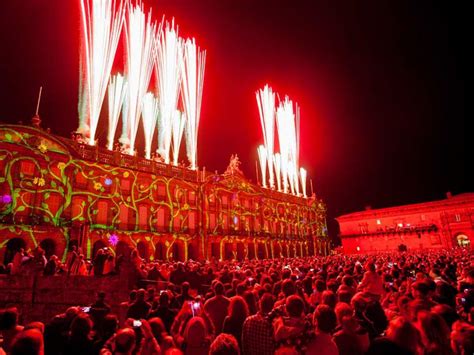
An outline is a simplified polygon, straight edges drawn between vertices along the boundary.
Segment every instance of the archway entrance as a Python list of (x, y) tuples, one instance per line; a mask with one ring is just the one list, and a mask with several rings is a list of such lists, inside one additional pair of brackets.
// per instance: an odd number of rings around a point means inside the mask
[(12, 262), (14, 256), (21, 248), (26, 249), (26, 243), (24, 239), (16, 237), (9, 240), (6, 244), (6, 249), (4, 257), (4, 265), (8, 265), (8, 263)]
[(94, 259), (98, 251), (99, 250), (104, 248), (108, 246), (107, 245), (103, 240), (100, 239), (95, 242), (94, 242), (92, 251), (92, 255), (91, 256), (92, 260)]
[(140, 257), (146, 260), (150, 259), (149, 258), (149, 254), (148, 245), (145, 241), (139, 241), (137, 244), (137, 250)]
[(49, 260), (50, 257), (55, 254), (56, 250), (56, 243), (53, 239), (49, 238), (46, 238), (40, 242), (39, 246), (44, 250), (46, 258)]
[(166, 248), (164, 242), (158, 242), (155, 247), (155, 256), (154, 254), (155, 260), (159, 260), (162, 261), (166, 260)]
[(468, 236), (464, 234), (460, 234), (456, 236), (456, 241), (459, 246), (465, 248), (470, 248), (471, 241), (470, 240)]

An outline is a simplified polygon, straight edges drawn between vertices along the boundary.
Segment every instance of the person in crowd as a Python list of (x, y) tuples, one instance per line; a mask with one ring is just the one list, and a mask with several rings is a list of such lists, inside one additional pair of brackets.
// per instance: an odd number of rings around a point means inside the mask
[(23, 331), (24, 327), (18, 324), (18, 316), (19, 316), (17, 308), (11, 307), (13, 308), (8, 308), (0, 312), (0, 333), (3, 338), (2, 347), (7, 354), (10, 350), (13, 340), (19, 333)]
[(165, 330), (169, 333), (174, 320), (177, 313), (174, 309), (170, 308), (170, 304), (169, 295), (168, 291), (162, 290), (159, 296), (159, 300), (156, 308), (151, 310), (149, 316), (151, 318), (155, 317), (159, 317), (165, 326)]
[(243, 325), (242, 334), (242, 353), (250, 355), (273, 355), (275, 350), (275, 342), (274, 340), (272, 323), (269, 317), (269, 313), (273, 310), (274, 302), (274, 298), (269, 292), (262, 295), (259, 304), (259, 310), (257, 314), (247, 317)]
[(224, 333), (233, 335), (237, 340), (239, 344), (239, 348), (242, 348), (241, 344), (243, 324), (246, 319), (249, 315), (248, 306), (243, 297), (239, 296), (233, 296), (230, 300), (227, 317), (225, 319), (223, 324), (223, 328), (222, 332)]
[(135, 301), (129, 306), (126, 317), (138, 320), (144, 318), (146, 318), (151, 307), (150, 303), (146, 302), (145, 298), (146, 296), (146, 291), (143, 289), (139, 289), (137, 292), (137, 297)]
[(224, 322), (227, 315), (227, 311), (230, 303), (230, 301), (224, 294), (225, 289), (223, 284), (219, 281), (215, 281), (212, 288), (215, 295), (206, 301), (204, 305), (204, 310), (212, 322), (216, 335), (221, 334)]
[(239, 349), (237, 340), (233, 336), (229, 334), (225, 334), (223, 333), (216, 337), (212, 343), (209, 351), (209, 355), (239, 355), (241, 354)]
[(94, 348), (94, 341), (92, 337), (92, 331), (93, 323), (89, 316), (84, 313), (79, 313), (74, 319), (71, 324), (70, 333), (65, 345), (64, 352), (67, 354), (76, 355), (89, 354), (93, 352)]
[(448, 355), (452, 353), (450, 343), (450, 334), (449, 329), (441, 316), (431, 312), (422, 310), (418, 313), (416, 325), (420, 332), (421, 336), (421, 341), (425, 350), (424, 349), (424, 354), (429, 355)]
[(376, 266), (374, 262), (367, 262), (365, 267), (366, 271), (361, 282), (358, 286), (358, 290), (364, 292), (366, 296), (372, 298), (377, 301), (380, 300), (384, 293), (383, 281), (380, 275), (376, 271)]
[(184, 333), (184, 337), (182, 345), (182, 350), (185, 355), (206, 355), (209, 353), (209, 349), (211, 342), (211, 338), (207, 331), (207, 327), (203, 318), (198, 316), (190, 319), (187, 324)]
[(313, 324), (315, 328), (315, 336), (307, 346), (306, 351), (308, 354), (317, 353), (328, 355), (337, 355), (339, 354), (337, 345), (332, 338), (332, 333), (336, 327), (337, 323), (336, 315), (333, 309), (328, 305), (322, 304), (317, 306), (313, 316)]
[(19, 332), (13, 340), (9, 354), (12, 355), (44, 355), (44, 347), (43, 334), (37, 329), (30, 329)]

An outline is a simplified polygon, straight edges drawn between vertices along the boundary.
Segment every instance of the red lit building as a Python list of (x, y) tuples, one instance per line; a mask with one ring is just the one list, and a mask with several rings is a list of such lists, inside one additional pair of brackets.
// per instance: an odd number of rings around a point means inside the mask
[(9, 262), (18, 248), (33, 249), (40, 244), (48, 255), (55, 254), (64, 259), (67, 251), (73, 245), (81, 247), (87, 258), (94, 257), (96, 249), (108, 246), (118, 254), (125, 254), (129, 248), (136, 248), (142, 257), (163, 260), (207, 259), (213, 257), (220, 259), (271, 258), (325, 254), (330, 252), (326, 226), (326, 210), (323, 202), (314, 198), (304, 198), (265, 189), (248, 181), (240, 171), (235, 161), (224, 174), (213, 174), (190, 170), (83, 144), (47, 133), (39, 128), (13, 125), (0, 125), (0, 262)]
[(448, 192), (447, 198), (442, 200), (387, 208), (373, 209), (348, 214), (335, 218), (339, 222), (343, 253), (349, 254), (356, 253), (366, 253), (397, 250), (401, 247), (410, 250), (450, 248), (459, 246), (471, 248), (471, 241), (474, 236), (474, 193), (465, 193), (453, 196)]

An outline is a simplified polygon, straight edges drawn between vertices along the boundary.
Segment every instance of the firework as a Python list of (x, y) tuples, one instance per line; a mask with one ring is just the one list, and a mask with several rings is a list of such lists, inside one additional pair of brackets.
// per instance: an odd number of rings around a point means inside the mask
[(143, 99), (148, 89), (149, 84), (153, 68), (153, 50), (157, 34), (157, 27), (156, 22), (152, 21), (151, 10), (145, 15), (142, 4), (140, 3), (134, 6), (129, 4), (127, 13), (125, 30), (126, 38), (127, 64), (126, 62), (128, 85), (128, 89), (124, 107), (124, 129), (122, 137), (122, 142), (128, 141), (128, 147), (129, 154), (133, 155), (135, 150), (135, 142), (143, 105)]
[(281, 158), (280, 153), (275, 153), (273, 157), (274, 164), (276, 176), (277, 186), (278, 191), (282, 192), (281, 179)]
[(304, 198), (305, 197), (307, 197), (306, 190), (306, 186), (307, 172), (302, 166), (300, 169), (300, 175), (302, 190)]
[(260, 163), (261, 172), (262, 176), (262, 185), (263, 187), (267, 187), (266, 182), (266, 176), (267, 152), (265, 146), (261, 145), (260, 145), (257, 150)]
[(184, 130), (186, 120), (186, 116), (179, 111), (180, 110), (175, 110), (173, 117), (172, 126), (172, 135), (173, 145), (172, 143), (173, 151), (173, 165), (177, 166), (178, 164), (180, 146)]
[(170, 150), (173, 131), (173, 118), (177, 109), (179, 95), (180, 81), (180, 72), (182, 57), (182, 40), (178, 37), (177, 30), (174, 29), (174, 21), (170, 24), (166, 22), (166, 29), (161, 31), (160, 39), (157, 42), (154, 60), (159, 88), (158, 93), (159, 96), (160, 110), (158, 136), (158, 150), (160, 154), (164, 159), (165, 163), (170, 164)]
[(192, 170), (197, 169), (197, 146), (199, 123), (204, 79), (206, 52), (201, 50), (197, 47), (194, 38), (185, 40), (183, 47), (183, 59), (181, 62), (182, 94), (183, 104), (186, 115), (186, 122), (185, 131), (187, 156)]
[(151, 93), (146, 93), (143, 99), (142, 118), (144, 135), (145, 139), (145, 157), (149, 160), (151, 157), (151, 147), (156, 125), (158, 119), (159, 107), (158, 99)]
[(85, 52), (81, 60), (80, 100), (79, 101), (79, 126), (77, 131), (87, 137), (89, 145), (94, 145), (97, 126), (109, 79), (125, 15), (125, 8), (122, 0), (80, 0), (81, 9), (83, 36), (83, 45)]
[(256, 96), (264, 140), (264, 144), (265, 146), (267, 159), (266, 160), (269, 172), (269, 184), (271, 188), (274, 188), (274, 179), (273, 160), (272, 158), (274, 153), (275, 109), (275, 95), (272, 90), (267, 84), (265, 87), (256, 92)]
[(110, 83), (108, 87), (108, 132), (107, 139), (108, 137), (107, 147), (109, 150), (113, 150), (114, 139), (118, 123), (122, 105), (124, 101), (125, 95), (127, 88), (127, 83), (125, 79), (122, 75), (118, 74), (111, 78)]

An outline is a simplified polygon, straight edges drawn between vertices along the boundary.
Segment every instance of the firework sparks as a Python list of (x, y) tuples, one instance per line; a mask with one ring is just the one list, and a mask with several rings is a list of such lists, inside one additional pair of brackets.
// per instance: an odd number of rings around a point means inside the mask
[(155, 65), (159, 88), (158, 92), (159, 96), (160, 110), (158, 136), (158, 151), (168, 165), (170, 162), (170, 150), (173, 131), (173, 118), (177, 109), (180, 85), (180, 72), (182, 56), (182, 40), (178, 37), (177, 30), (174, 29), (174, 20), (171, 24), (167, 23), (165, 31), (161, 31), (160, 39), (158, 41), (155, 56)]
[(122, 1), (108, 0), (81, 0), (81, 9), (83, 33), (83, 46), (85, 50), (84, 56), (81, 59), (81, 70), (79, 111), (79, 126), (77, 131), (87, 137), (90, 145), (95, 145), (95, 136), (101, 110), (110, 76), (111, 71), (125, 15), (125, 8)]
[(125, 79), (122, 75), (118, 74), (111, 78), (108, 88), (108, 134), (107, 136), (108, 140), (107, 147), (109, 150), (113, 150), (114, 139), (118, 123), (122, 105), (124, 101), (125, 95), (127, 88), (127, 83)]
[(143, 105), (142, 102), (148, 88), (153, 68), (153, 49), (157, 34), (157, 27), (156, 22), (152, 21), (151, 9), (145, 17), (142, 4), (141, 3), (134, 6), (129, 5), (126, 19), (126, 31), (127, 69), (128, 89), (124, 107), (124, 130), (122, 138), (122, 142), (128, 141), (128, 148), (129, 154), (133, 155), (135, 150), (135, 142)]
[(276, 175), (277, 187), (278, 191), (282, 192), (281, 179), (281, 158), (280, 153), (275, 153), (273, 158), (274, 162), (275, 171)]
[(197, 167), (197, 145), (203, 87), (204, 79), (206, 52), (201, 50), (197, 47), (194, 38), (185, 40), (183, 47), (183, 59), (181, 63), (182, 93), (183, 104), (186, 115), (186, 122), (185, 131), (187, 155), (191, 169), (195, 170)]
[(304, 198), (305, 197), (307, 197), (306, 190), (306, 189), (307, 171), (302, 167), (300, 169), (300, 175), (302, 190)]
[(266, 146), (260, 145), (257, 150), (260, 163), (261, 172), (262, 176), (262, 185), (263, 187), (267, 187), (266, 182), (266, 175), (267, 155), (267, 151), (265, 147)]
[(274, 153), (275, 109), (275, 95), (272, 90), (267, 84), (265, 87), (256, 92), (256, 97), (259, 110), (260, 119), (262, 128), (267, 159), (266, 160), (269, 172), (269, 184), (271, 188), (274, 188), (274, 177), (273, 160), (272, 158)]
[(186, 121), (186, 116), (179, 111), (180, 110), (175, 110), (173, 118), (172, 126), (173, 124), (172, 133), (173, 145), (172, 143), (173, 151), (173, 165), (178, 166), (179, 152), (182, 138)]
[(145, 139), (145, 155), (147, 159), (151, 159), (151, 147), (154, 134), (158, 117), (159, 111), (159, 105), (158, 100), (152, 93), (148, 93), (144, 95), (143, 101), (142, 116), (143, 128)]

